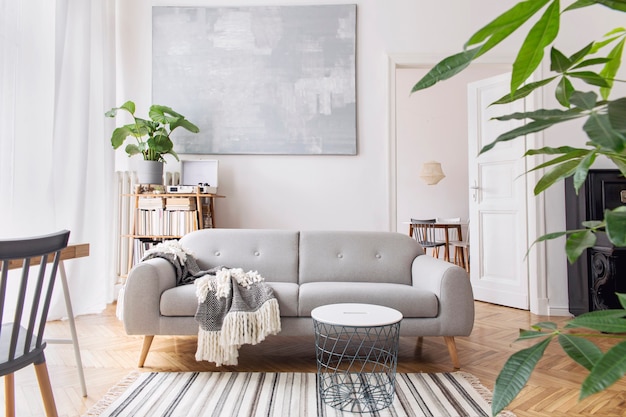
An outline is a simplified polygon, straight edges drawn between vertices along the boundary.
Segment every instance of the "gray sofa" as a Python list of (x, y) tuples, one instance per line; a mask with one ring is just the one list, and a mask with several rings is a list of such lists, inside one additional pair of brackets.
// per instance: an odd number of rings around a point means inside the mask
[[(181, 245), (195, 256), (202, 270), (220, 265), (258, 272), (272, 288), (279, 303), (282, 329), (279, 336), (314, 335), (310, 312), (317, 306), (335, 303), (371, 303), (393, 308), (402, 312), (401, 336), (416, 336), (420, 342), (423, 336), (444, 336), (454, 367), (460, 368), (454, 337), (470, 335), (474, 320), (474, 301), (471, 287), (465, 270), (442, 260), (426, 255), (416, 241), (406, 235), (390, 232), (298, 231), (249, 229), (206, 229), (190, 233), (180, 239)], [(128, 335), (145, 335), (139, 364), (142, 368), (155, 335), (197, 335), (199, 326), (194, 319), (197, 303), (194, 285), (176, 286), (175, 269), (163, 258), (154, 258), (135, 265), (128, 275), (123, 298), (123, 322)]]

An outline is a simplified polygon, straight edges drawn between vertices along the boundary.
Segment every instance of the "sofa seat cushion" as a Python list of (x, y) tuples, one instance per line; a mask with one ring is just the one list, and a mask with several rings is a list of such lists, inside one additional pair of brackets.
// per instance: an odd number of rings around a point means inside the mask
[[(197, 299), (195, 293), (196, 286), (192, 284), (175, 287), (164, 291), (160, 300), (160, 314), (163, 316), (172, 316), (176, 317), (195, 316), (197, 305)], [(272, 289), (278, 301), (281, 316), (286, 317), (297, 316), (298, 290), (298, 285), (294, 283), (274, 282), (266, 282)]]
[(405, 318), (432, 318), (438, 315), (439, 305), (437, 297), (433, 292), (417, 289), (409, 285), (386, 283), (356, 282), (316, 282), (301, 284), (299, 299), (299, 317), (309, 317), (313, 309), (322, 305), (338, 303), (361, 303), (381, 305), (395, 309), (401, 312)]

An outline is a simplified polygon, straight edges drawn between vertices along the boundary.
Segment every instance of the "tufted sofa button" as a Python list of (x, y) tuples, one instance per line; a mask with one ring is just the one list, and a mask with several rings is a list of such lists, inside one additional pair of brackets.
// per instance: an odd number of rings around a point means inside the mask
[(257, 250), (256, 252), (255, 250), (254, 255), (258, 257), (259, 255), (260, 257), (260, 254)]
[(381, 254), (377, 254), (375, 255), (377, 259), (378, 259), (382, 258)]
[(336, 256), (341, 259), (342, 257), (343, 259), (343, 254), (340, 253)]
[(219, 256), (222, 254), (218, 251), (216, 251), (215, 254), (215, 256)]

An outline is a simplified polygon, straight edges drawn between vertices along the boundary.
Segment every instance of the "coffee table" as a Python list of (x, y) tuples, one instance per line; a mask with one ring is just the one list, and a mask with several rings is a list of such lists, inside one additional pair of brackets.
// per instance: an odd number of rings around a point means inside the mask
[(395, 381), (400, 323), (403, 315), (398, 311), (387, 307), (368, 304), (346, 303), (321, 306), (312, 310), (311, 315), (314, 323), (318, 380), (318, 392), (325, 403), (339, 410), (364, 413), (384, 409), (392, 403), (395, 393)]

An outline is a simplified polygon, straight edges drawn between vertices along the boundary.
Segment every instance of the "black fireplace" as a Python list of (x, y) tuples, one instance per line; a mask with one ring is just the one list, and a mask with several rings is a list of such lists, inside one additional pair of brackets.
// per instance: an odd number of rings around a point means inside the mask
[[(591, 311), (621, 307), (615, 292), (626, 293), (626, 248), (620, 248), (613, 246), (604, 233), (598, 233), (596, 244), (593, 248), (586, 250), (574, 264), (568, 264), (568, 288), (569, 310), (572, 314), (577, 315)], [(626, 205), (626, 180), (618, 170), (597, 170), (589, 170), (588, 177), (576, 196), (572, 178), (566, 179), (566, 225), (568, 230), (582, 228), (581, 223), (586, 220), (602, 220), (604, 209), (613, 209), (619, 206)]]

